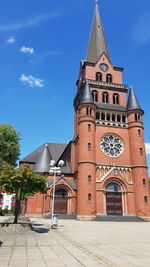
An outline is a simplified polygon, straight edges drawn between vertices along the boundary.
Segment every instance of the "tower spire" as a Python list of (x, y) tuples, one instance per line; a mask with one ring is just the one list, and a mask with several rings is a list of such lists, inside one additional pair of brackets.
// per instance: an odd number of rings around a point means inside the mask
[(98, 6), (98, 0), (95, 0), (96, 2), (95, 10), (93, 20), (88, 46), (87, 53), (87, 61), (89, 62), (96, 63), (100, 56), (104, 53), (111, 62), (110, 57), (108, 49), (106, 40), (105, 35), (101, 18)]

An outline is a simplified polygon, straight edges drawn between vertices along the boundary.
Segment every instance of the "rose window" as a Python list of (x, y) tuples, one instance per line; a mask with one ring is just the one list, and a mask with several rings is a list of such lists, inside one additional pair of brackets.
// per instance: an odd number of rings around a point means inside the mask
[(120, 156), (123, 152), (124, 148), (124, 146), (123, 142), (120, 137), (114, 134), (107, 134), (101, 139), (100, 146), (101, 148), (104, 153), (108, 156), (112, 157), (116, 157)]

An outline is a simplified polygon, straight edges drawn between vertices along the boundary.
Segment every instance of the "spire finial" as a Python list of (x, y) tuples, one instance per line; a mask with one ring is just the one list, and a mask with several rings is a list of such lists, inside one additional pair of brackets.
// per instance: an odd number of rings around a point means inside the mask
[(97, 4), (98, 2), (98, 0), (94, 0), (96, 1)]

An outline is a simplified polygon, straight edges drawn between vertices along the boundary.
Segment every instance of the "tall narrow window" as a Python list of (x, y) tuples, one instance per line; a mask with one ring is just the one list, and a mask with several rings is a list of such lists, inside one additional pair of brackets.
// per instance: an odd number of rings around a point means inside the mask
[(91, 124), (88, 124), (88, 131), (91, 131)]
[(120, 115), (117, 115), (117, 122), (120, 122), (121, 120), (121, 119)]
[(111, 83), (112, 83), (112, 75), (111, 74), (107, 74), (106, 77), (106, 82)]
[(141, 148), (139, 148), (140, 154), (142, 157), (143, 153), (143, 149)]
[(142, 130), (138, 129), (138, 136), (141, 136), (141, 131)]
[(109, 94), (107, 92), (103, 92), (102, 95), (102, 102), (104, 103), (108, 103), (109, 101)]
[(136, 113), (135, 116), (135, 121), (139, 121), (141, 117), (141, 114), (140, 113)]
[(147, 196), (144, 196), (144, 202), (147, 203), (148, 201)]
[(112, 121), (116, 122), (115, 121), (116, 119), (115, 114), (112, 114)]
[(90, 192), (88, 195), (88, 200), (91, 200), (92, 198), (92, 196)]
[(93, 100), (96, 102), (98, 102), (98, 92), (93, 90), (92, 92)]
[(146, 185), (146, 181), (143, 177), (142, 183), (143, 181), (143, 185)]
[(111, 114), (107, 113), (107, 121), (110, 121), (110, 115)]
[(105, 113), (102, 113), (101, 116), (101, 120), (105, 120)]
[(91, 183), (92, 180), (91, 175), (88, 175), (88, 183)]
[(98, 112), (96, 112), (96, 119), (99, 120), (100, 118), (100, 113)]
[(91, 143), (88, 143), (88, 151), (91, 151)]
[(96, 74), (96, 80), (98, 81), (102, 81), (102, 73), (98, 72)]
[(92, 109), (89, 107), (87, 107), (86, 110), (86, 115), (90, 116), (92, 113)]
[(124, 115), (122, 117), (122, 122), (125, 123), (126, 121), (126, 119)]
[(119, 95), (115, 93), (114, 95), (113, 93), (113, 104), (117, 104), (118, 106), (119, 102)]

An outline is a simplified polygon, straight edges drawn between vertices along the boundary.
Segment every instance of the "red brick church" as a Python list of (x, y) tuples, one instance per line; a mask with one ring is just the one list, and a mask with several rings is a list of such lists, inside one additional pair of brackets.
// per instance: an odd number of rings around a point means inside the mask
[(74, 101), (74, 137), (68, 144), (52, 143), (47, 143), (41, 146), (36, 150), (21, 160), (20, 164), (28, 164), (37, 172), (48, 176), (47, 190), (46, 194), (37, 194), (33, 197), (28, 198), (25, 207), (25, 213), (29, 215), (47, 215), (51, 213), (51, 208), (53, 188), (53, 175), (49, 175), (50, 163), (52, 159), (57, 162), (61, 159), (65, 161), (65, 166), (61, 168), (62, 173), (56, 177), (56, 186), (54, 212), (58, 214), (76, 215), (78, 219), (89, 220), (93, 219), (97, 216), (113, 216), (113, 215), (150, 217), (150, 203), (148, 177), (144, 139), (144, 130), (142, 118), (144, 112), (138, 101), (133, 88), (130, 89), (128, 99), (127, 98), (128, 86), (122, 83), (122, 76), (123, 68), (114, 66), (111, 60), (108, 49), (101, 18), (97, 2), (96, 2), (86, 59), (81, 61), (79, 75), (77, 82), (77, 91)]

